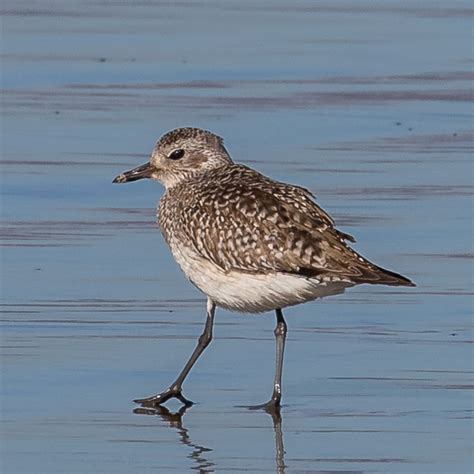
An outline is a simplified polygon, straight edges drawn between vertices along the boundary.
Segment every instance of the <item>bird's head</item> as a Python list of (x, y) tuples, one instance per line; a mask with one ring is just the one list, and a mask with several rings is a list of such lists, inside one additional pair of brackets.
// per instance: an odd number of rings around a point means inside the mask
[(222, 138), (208, 131), (196, 128), (179, 128), (165, 134), (157, 143), (153, 151), (149, 162), (143, 165), (121, 174), (114, 179), (113, 183), (125, 183), (145, 178), (149, 178), (160, 182), (167, 188), (187, 181), (210, 169), (219, 167), (233, 163), (223, 144)]

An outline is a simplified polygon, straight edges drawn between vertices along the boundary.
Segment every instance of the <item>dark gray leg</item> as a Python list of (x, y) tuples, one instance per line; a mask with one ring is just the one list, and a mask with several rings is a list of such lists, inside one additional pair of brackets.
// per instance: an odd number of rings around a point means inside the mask
[(216, 306), (212, 300), (208, 299), (207, 304), (207, 317), (205, 327), (203, 332), (199, 338), (197, 346), (183, 369), (175, 381), (164, 391), (159, 394), (147, 398), (134, 400), (134, 402), (150, 407), (157, 406), (165, 402), (171, 398), (176, 398), (181, 401), (184, 405), (189, 406), (194, 403), (186, 399), (182, 394), (182, 384), (193, 366), (206, 347), (208, 346), (212, 339), (212, 334), (215, 310)]
[(274, 332), (276, 340), (276, 365), (274, 383), (273, 393), (270, 401), (262, 405), (250, 407), (252, 409), (263, 409), (272, 412), (279, 410), (281, 401), (281, 384), (283, 365), (284, 352), (287, 330), (287, 326), (281, 309), (276, 309), (277, 324)]
[(272, 397), (270, 402), (276, 406), (280, 407), (281, 397), (281, 384), (283, 365), (284, 352), (287, 330), (287, 326), (281, 309), (276, 309), (277, 325), (274, 332), (276, 340), (276, 366), (273, 392)]

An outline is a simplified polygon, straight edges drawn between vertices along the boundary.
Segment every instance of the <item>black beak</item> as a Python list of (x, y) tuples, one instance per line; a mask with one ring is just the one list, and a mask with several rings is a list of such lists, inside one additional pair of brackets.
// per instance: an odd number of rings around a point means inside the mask
[(130, 182), (145, 178), (151, 178), (154, 169), (150, 163), (145, 164), (131, 170), (125, 172), (121, 174), (114, 178), (113, 183), (123, 183)]

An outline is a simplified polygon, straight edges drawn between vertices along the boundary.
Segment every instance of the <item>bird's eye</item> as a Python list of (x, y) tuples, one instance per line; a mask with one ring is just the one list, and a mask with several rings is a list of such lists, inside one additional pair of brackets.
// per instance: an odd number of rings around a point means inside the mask
[(185, 153), (184, 149), (177, 149), (172, 152), (171, 153), (168, 158), (173, 160), (177, 160), (183, 157)]

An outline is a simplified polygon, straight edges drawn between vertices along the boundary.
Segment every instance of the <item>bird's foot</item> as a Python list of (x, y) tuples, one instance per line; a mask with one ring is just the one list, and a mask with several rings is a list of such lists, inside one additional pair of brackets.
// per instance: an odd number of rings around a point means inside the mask
[(281, 408), (280, 400), (279, 398), (275, 398), (271, 397), (273, 398), (269, 401), (263, 404), (255, 405), (246, 407), (250, 410), (263, 410), (271, 414), (275, 414), (280, 412), (280, 406)]
[(146, 408), (153, 408), (159, 406), (167, 401), (172, 398), (176, 398), (187, 407), (193, 405), (193, 402), (187, 399), (183, 396), (181, 387), (172, 386), (167, 389), (161, 393), (147, 398), (139, 399), (135, 399), (134, 402)]

